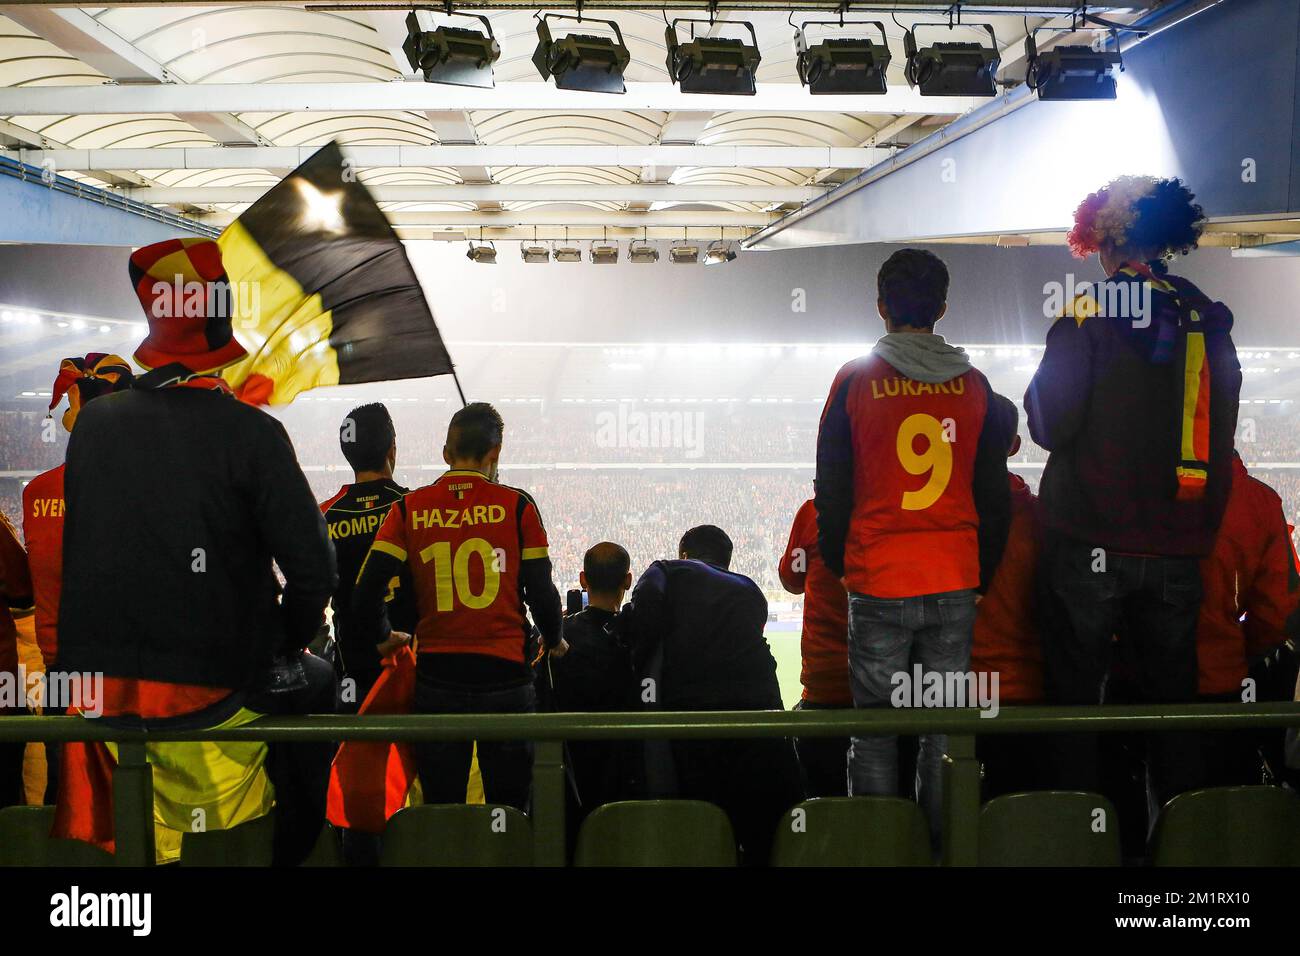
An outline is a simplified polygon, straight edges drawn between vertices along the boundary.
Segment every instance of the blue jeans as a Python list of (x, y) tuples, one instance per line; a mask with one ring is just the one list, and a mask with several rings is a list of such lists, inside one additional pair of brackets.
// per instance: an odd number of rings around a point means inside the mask
[[(913, 662), (921, 666), (923, 674), (968, 672), (975, 615), (975, 590), (964, 590), (889, 600), (856, 593), (849, 594), (849, 625), (848, 646), (851, 688), (855, 707), (890, 707), (896, 675), (904, 674), (911, 682)], [(899, 791), (897, 738), (893, 736), (852, 737), (849, 755), (849, 794), (895, 796)], [(937, 843), (941, 825), (942, 759), (948, 742), (945, 735), (921, 735), (916, 774), (916, 796), (929, 817), (932, 836)], [(955, 702), (947, 698), (946, 684), (942, 706), (954, 706)]]

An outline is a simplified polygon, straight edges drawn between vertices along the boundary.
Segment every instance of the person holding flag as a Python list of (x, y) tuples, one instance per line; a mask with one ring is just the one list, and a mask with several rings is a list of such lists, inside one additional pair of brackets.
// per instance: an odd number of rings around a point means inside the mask
[[(408, 569), (413, 582), (418, 616), (415, 710), (421, 713), (531, 713), (537, 709), (532, 673), (525, 652), (530, 632), (526, 611), (530, 611), (550, 655), (562, 657), (568, 646), (563, 638), (561, 600), (552, 580), (546, 533), (536, 504), (526, 492), (497, 483), (504, 426), (499, 413), (488, 403), (470, 403), (452, 416), (442, 454), (449, 469), (432, 484), (409, 493), (392, 506), (363, 564), (353, 595), (353, 621), (369, 643), (389, 649), (412, 638), (391, 628), (384, 599), (391, 579)], [(479, 741), (478, 756), (487, 802), (526, 810), (531, 787), (532, 745), (521, 741)], [(473, 750), (470, 741), (439, 741), (416, 744), (415, 753), (425, 803), (464, 803)]]

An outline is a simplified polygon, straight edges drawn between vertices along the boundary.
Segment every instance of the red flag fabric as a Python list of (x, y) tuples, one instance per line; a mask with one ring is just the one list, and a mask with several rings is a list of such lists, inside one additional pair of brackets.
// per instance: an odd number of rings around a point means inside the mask
[[(408, 794), (417, 776), (414, 752), (409, 744), (348, 741), (341, 745), (333, 762), (328, 791), (327, 818), (333, 825), (369, 833), (382, 833), (389, 817), (405, 806)], [(416, 658), (410, 646), (402, 646), (382, 661), (384, 669), (359, 710), (359, 714), (399, 714), (412, 712), (415, 694)]]

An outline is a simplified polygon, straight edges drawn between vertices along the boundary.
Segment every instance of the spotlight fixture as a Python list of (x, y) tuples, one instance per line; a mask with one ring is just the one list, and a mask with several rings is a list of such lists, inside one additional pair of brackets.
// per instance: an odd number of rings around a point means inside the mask
[(481, 238), (477, 245), (470, 240), (467, 256), (471, 261), (482, 264), (496, 264), (497, 258), (497, 252), (493, 243), (489, 241), (484, 243)]
[(977, 24), (988, 32), (992, 42), (988, 47), (972, 42), (938, 42), (926, 47), (917, 47), (916, 32), (919, 27), (926, 26), (943, 27), (940, 23), (918, 23), (904, 33), (904, 44), (907, 61), (905, 75), (911, 87), (917, 87), (922, 96), (995, 96), (995, 77), (1000, 65), (996, 36), (990, 24)]
[[(1099, 40), (1108, 35), (1114, 42), (1112, 51), (1084, 45), (1061, 45), (1039, 53), (1034, 35), (1041, 27), (1031, 32), (1026, 38), (1027, 75), (1026, 82), (1037, 94), (1039, 100), (1080, 100), (1113, 99), (1117, 98), (1117, 85), (1116, 72), (1123, 72), (1122, 58), (1118, 50), (1118, 36), (1116, 30), (1098, 31)], [(1070, 28), (1054, 28), (1061, 31), (1070, 31)]]
[(447, 15), (471, 18), (482, 23), (486, 32), (447, 26), (425, 29), (433, 24), (430, 11), (411, 11), (406, 18), (407, 37), (402, 46), (412, 69), (423, 74), (425, 82), (487, 88), (494, 87), (492, 65), (502, 54), (487, 17), (448, 10)]
[(886, 73), (891, 60), (884, 25), (878, 21), (839, 21), (840, 28), (851, 28), (856, 23), (874, 27), (880, 32), (881, 42), (876, 44), (871, 38), (832, 37), (810, 46), (807, 39), (806, 28), (813, 25), (834, 26), (836, 21), (805, 21), (796, 30), (794, 38), (798, 74), (801, 82), (813, 95), (828, 94), (883, 94), (887, 92)]
[(737, 253), (733, 245), (725, 240), (720, 239), (711, 243), (704, 254), (704, 265), (714, 265), (726, 263), (733, 261), (737, 258)]
[(703, 36), (681, 44), (676, 29), (679, 23), (698, 23), (714, 25), (708, 20), (684, 18), (672, 20), (665, 31), (668, 74), (683, 93), (755, 95), (755, 72), (761, 60), (756, 34), (751, 23), (740, 21), (730, 25), (747, 28), (752, 44), (736, 38)]
[[(531, 59), (544, 80), (553, 78), (558, 89), (625, 94), (623, 74), (631, 58), (617, 23), (611, 20), (601, 20), (557, 14), (546, 14), (538, 17), (537, 32), (539, 41)], [(585, 23), (600, 23), (612, 28), (615, 37), (571, 33), (554, 40), (548, 22), (561, 19)]]
[(610, 242), (606, 239), (599, 241), (593, 241), (590, 248), (590, 261), (594, 264), (617, 264), (619, 256), (619, 247), (617, 242)]
[(551, 254), (549, 248), (534, 241), (533, 243), (521, 242), (521, 254), (522, 258), (525, 263), (549, 263)]
[(699, 261), (700, 253), (699, 245), (684, 239), (671, 245), (669, 251), (670, 261), (675, 264), (694, 264)]
[(644, 237), (639, 241), (634, 240), (629, 243), (628, 252), (628, 260), (633, 263), (657, 263), (659, 259), (659, 250)]

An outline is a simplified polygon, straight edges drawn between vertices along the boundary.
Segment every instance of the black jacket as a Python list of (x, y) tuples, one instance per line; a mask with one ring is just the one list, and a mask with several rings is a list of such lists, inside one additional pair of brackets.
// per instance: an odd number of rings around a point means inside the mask
[[(1050, 452), (1039, 489), (1048, 529), (1067, 538), (1119, 552), (1171, 556), (1203, 556), (1211, 552), (1229, 491), (1242, 374), (1231, 337), (1232, 314), (1184, 279), (1165, 277), (1179, 289), (1178, 299), (1155, 289), (1137, 321), (1119, 314), (1059, 318), (1048, 333), (1045, 353), (1024, 398), (1033, 441)], [(1176, 469), (1180, 459), (1184, 370), (1170, 344), (1177, 345), (1180, 310), (1196, 308), (1203, 318), (1206, 359), (1211, 375), (1208, 478), (1203, 498), (1178, 501)], [(1099, 286), (1103, 302), (1141, 301), (1141, 280), (1118, 275)]]
[(780, 709), (782, 704), (775, 662), (763, 633), (767, 620), (767, 600), (752, 579), (696, 560), (664, 560), (653, 562), (636, 583), (628, 604), (621, 610), (616, 626), (631, 648), (635, 675), (655, 680), (654, 700), (645, 702), (661, 709)]
[[(244, 690), (254, 683), (276, 653), (302, 648), (313, 638), (336, 581), (335, 560), (323, 519), (282, 425), (272, 417), (223, 393), (204, 389), (171, 388), (122, 392), (100, 398), (81, 410), (66, 453), (63, 586), (59, 619), (59, 667), (70, 670), (100, 672), (112, 676)], [(283, 597), (273, 567), (273, 560), (284, 577)]]

